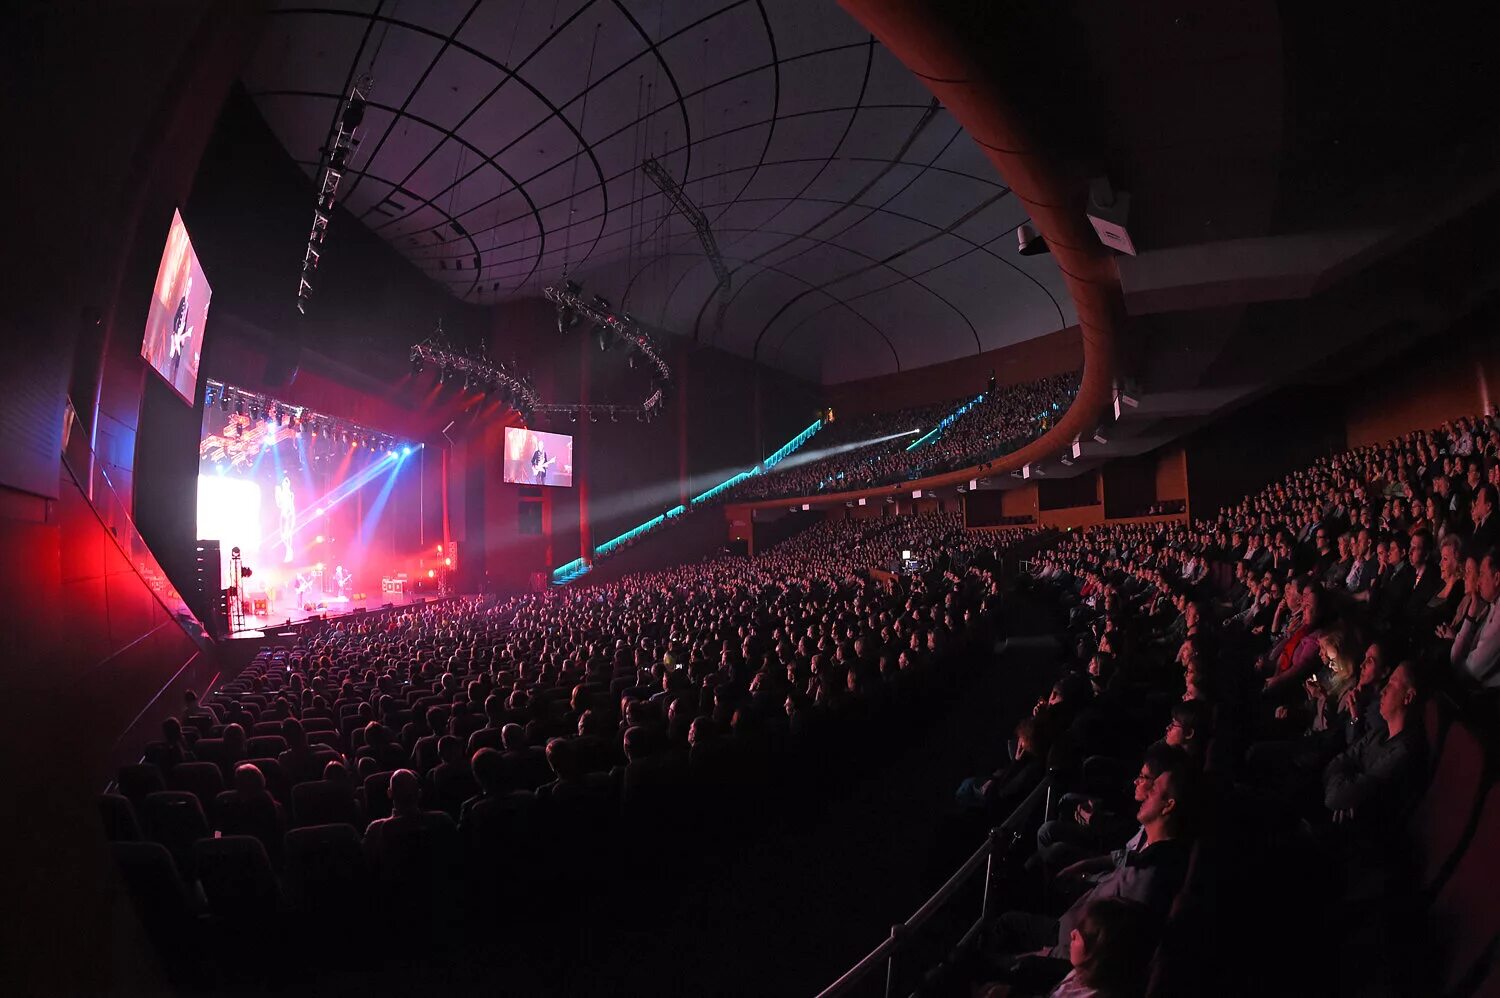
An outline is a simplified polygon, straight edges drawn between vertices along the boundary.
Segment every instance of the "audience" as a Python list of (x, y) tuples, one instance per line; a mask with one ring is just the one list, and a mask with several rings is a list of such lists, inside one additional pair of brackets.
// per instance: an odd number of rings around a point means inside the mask
[[(992, 660), (1003, 559), (1034, 550), (1018, 599), (1057, 617), (1063, 667), (1037, 705), (1013, 718), (1016, 745), (990, 771), (961, 785), (949, 845), (970, 848), (1046, 779), (1055, 806), (1036, 834), (1019, 837), (1001, 887), (1011, 909), (988, 924), (972, 980), (1003, 980), (1014, 994), (1140, 994), (1158, 926), (1181, 931), (1174, 914), (1225, 840), (1248, 852), (1256, 834), (1297, 842), (1334, 872), (1316, 888), (1338, 897), (1364, 865), (1389, 863), (1428, 774), (1423, 700), (1439, 684), (1478, 699), (1500, 684), (1500, 554), (1494, 549), (1500, 430), (1491, 419), (1467, 419), (1323, 458), (1219, 512), (1193, 521), (1118, 523), (1057, 535), (1031, 527), (968, 531), (954, 512), (825, 519), (756, 557), (726, 555), (604, 584), (557, 587), (500, 601), (472, 600), (329, 624), (288, 649), (265, 650), (240, 678), (190, 711), (155, 750), (163, 761), (208, 757), (233, 773), (235, 789), (213, 810), (216, 829), (244, 828), (279, 856), (286, 817), (258, 767), (245, 763), (246, 727), (276, 720), (287, 745), (278, 767), (289, 785), (317, 779), (363, 789), (373, 817), (363, 848), (375, 869), (387, 869), (393, 842), (434, 841), (457, 824), (470, 850), (527, 833), (577, 864), (609, 859), (595, 848), (621, 820), (642, 848), (713, 834), (789, 779), (806, 779), (814, 760), (829, 773), (908, 728), (954, 680), (959, 662)], [(967, 462), (1007, 418), (996, 409), (944, 428)]]
[(976, 403), (970, 397), (943, 403), (836, 420), (804, 446), (810, 456), (835, 451), (814, 459), (795, 454), (778, 467), (751, 478), (728, 490), (722, 498), (732, 501), (751, 501), (790, 496), (807, 496), (866, 488), (980, 465), (1012, 451), (1044, 432), (1067, 408), (1078, 389), (1080, 375), (1073, 373), (995, 389)]

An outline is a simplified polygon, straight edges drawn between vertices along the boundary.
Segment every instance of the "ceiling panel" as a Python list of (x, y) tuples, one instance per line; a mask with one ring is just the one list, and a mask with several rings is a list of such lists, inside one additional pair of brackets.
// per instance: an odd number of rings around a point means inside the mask
[[(951, 359), (986, 345), (1050, 333), (1071, 318), (1071, 306), (1051, 257), (1017, 257), (1011, 233), (1024, 215), (1013, 197), (985, 206), (1006, 187), (980, 151), (916, 79), (835, 5), (791, 0), (668, 2), (664, 0), (568, 0), (558, 3), (444, 1), (396, 6), (366, 2), (309, 9), (283, 1), (244, 77), (271, 129), (304, 170), (313, 172), (350, 76), (370, 72), (375, 87), (343, 203), (367, 225), (451, 292), (479, 303), (537, 294), (566, 270), (590, 292), (628, 301), (632, 312), (670, 331), (831, 380)], [(719, 331), (715, 275), (698, 234), (640, 168), (654, 156), (707, 224), (733, 279), (733, 303)]]

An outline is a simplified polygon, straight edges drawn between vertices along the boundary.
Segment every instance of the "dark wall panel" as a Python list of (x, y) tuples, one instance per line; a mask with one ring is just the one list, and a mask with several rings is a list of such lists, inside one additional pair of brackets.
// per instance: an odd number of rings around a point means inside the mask
[(1210, 518), (1226, 505), (1236, 502), (1282, 476), (1346, 445), (1343, 417), (1338, 407), (1329, 405), (1322, 390), (1294, 386), (1270, 395), (1191, 435), (1186, 442), (1189, 506), (1197, 518)]

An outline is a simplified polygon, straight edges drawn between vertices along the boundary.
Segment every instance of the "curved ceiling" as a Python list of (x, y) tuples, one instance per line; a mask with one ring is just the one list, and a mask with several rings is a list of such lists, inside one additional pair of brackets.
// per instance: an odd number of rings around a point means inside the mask
[[(1075, 321), (1073, 302), (1051, 256), (1019, 257), (1013, 231), (1027, 215), (981, 150), (911, 72), (837, 6), (803, 0), (712, 0), (698, 4), (652, 0), (358, 0), (336, 5), (279, 7), (244, 78), (261, 112), (294, 159), (312, 175), (349, 84), (364, 72), (375, 81), (360, 145), (339, 191), (343, 205), (457, 297), (481, 305), (532, 296), (569, 275), (650, 325), (827, 383), (923, 366), (1049, 333)], [(706, 217), (732, 281), (722, 311), (717, 278), (696, 232), (640, 168), (649, 156), (659, 161)]]

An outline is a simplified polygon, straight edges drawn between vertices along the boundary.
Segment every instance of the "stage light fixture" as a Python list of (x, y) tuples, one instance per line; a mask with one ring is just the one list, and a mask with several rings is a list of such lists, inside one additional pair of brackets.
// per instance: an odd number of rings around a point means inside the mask
[(404, 456), (409, 456), (412, 452), (412, 448), (409, 446), (404, 447), (402, 452)]
[(366, 100), (356, 92), (356, 96), (350, 100), (345, 109), (343, 116), (343, 124), (348, 131), (352, 132), (361, 125), (366, 109)]
[(219, 405), (221, 412), (228, 412), (229, 408), (229, 400), (227, 395), (221, 395), (219, 399)]

